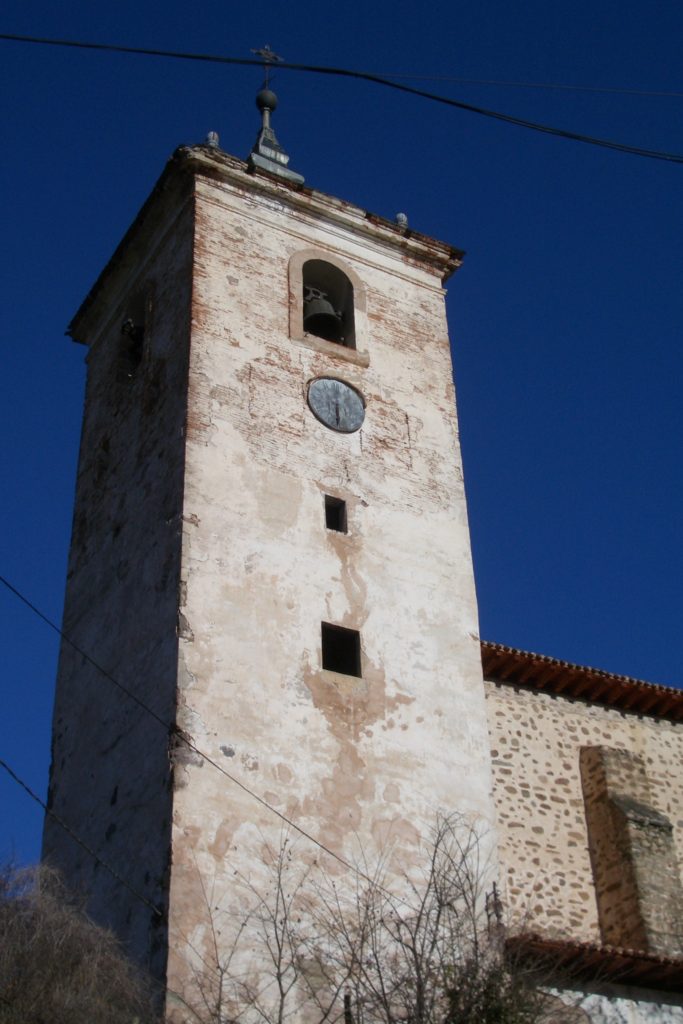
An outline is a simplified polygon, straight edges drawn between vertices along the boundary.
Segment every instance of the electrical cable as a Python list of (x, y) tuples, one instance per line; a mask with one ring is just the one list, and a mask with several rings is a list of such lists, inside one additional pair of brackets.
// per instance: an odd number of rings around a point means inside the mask
[(163, 912), (155, 905), (134, 888), (120, 875), (74, 832), (66, 822), (59, 816), (25, 783), (7, 763), (4, 759), (0, 758), (0, 765), (21, 788), (37, 803), (43, 808), (44, 812), (55, 820), (66, 833), (117, 881), (139, 900), (154, 912), (157, 917), (163, 918)]
[[(163, 727), (167, 735), (177, 736), (184, 745), (195, 753), (291, 828), (345, 867), (387, 895), (386, 890), (368, 875), (331, 849), (269, 803), (199, 748), (173, 723), (168, 723), (142, 700), (121, 683), (65, 634), (58, 626), (1, 574), (0, 582), (36, 615), (52, 629), (77, 653)], [(44, 806), (37, 796), (30, 794)]]
[(618, 87), (573, 85), (562, 83), (548, 83), (490, 79), (477, 79), (443, 75), (430, 75), (408, 74), (389, 72), (382, 72), (381, 77), (391, 79), (449, 82), (458, 84), (475, 85), (482, 85), (506, 88), (514, 88), (607, 94), (659, 98), (683, 98), (683, 92), (671, 90), (647, 90)]
[[(282, 61), (275, 66), (279, 69), (350, 78), (369, 82), (519, 127), (549, 135), (632, 155), (674, 163), (683, 164), (683, 155), (624, 144), (554, 127), (463, 102), (438, 94), (403, 84), (375, 74), (342, 68), (286, 62)], [(0, 40), (131, 54), (243, 66), (271, 66), (268, 61), (246, 58), (236, 58), (217, 55), (198, 54), (68, 40), (62, 40), (0, 33)]]

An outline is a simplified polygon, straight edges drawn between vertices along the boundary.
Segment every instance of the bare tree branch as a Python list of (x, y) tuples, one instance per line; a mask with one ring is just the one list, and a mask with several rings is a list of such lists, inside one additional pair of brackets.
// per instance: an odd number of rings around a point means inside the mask
[[(497, 893), (486, 895), (489, 873), (484, 854), (488, 846), (484, 833), (458, 815), (436, 819), (423, 865), (418, 860), (404, 877), (399, 876), (386, 850), (374, 872), (369, 870), (362, 850), (364, 870), (351, 877), (326, 873), (321, 863), (307, 863), (294, 856), (295, 843), (285, 834), (277, 851), (265, 844), (265, 862), (249, 877), (235, 871), (235, 880), (251, 899), (228, 950), (223, 948), (215, 916), (219, 910), (202, 885), (209, 918), (209, 950), (197, 958), (195, 983), (202, 1010), (193, 1020), (202, 1024), (285, 1024), (294, 1018), (313, 1024), (450, 1024), (536, 1024), (559, 1019), (557, 1005), (525, 964), (516, 962), (507, 955)], [(491, 921), (491, 898), (496, 903), (495, 921)]]

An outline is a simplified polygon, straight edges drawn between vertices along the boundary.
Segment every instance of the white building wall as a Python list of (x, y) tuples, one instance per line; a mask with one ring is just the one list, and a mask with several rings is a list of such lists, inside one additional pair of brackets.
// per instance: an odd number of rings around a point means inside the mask
[[(493, 848), (490, 765), (475, 599), (443, 294), (438, 268), (421, 263), (378, 229), (374, 238), (357, 210), (332, 212), (312, 199), (308, 213), (232, 179), (228, 182), (198, 180), (182, 573), (184, 600), (179, 723), (197, 745), (269, 804), (347, 861), (373, 865), (390, 851), (389, 871), (415, 870), (426, 851), (420, 848), (439, 813), (460, 813), (485, 824), (487, 851)], [(179, 950), (181, 932), (197, 950), (210, 941), (201, 886), (212, 885), (224, 907), (241, 903), (233, 872), (252, 882), (262, 876), (267, 846), (278, 848), (284, 823), (209, 764), (193, 759), (176, 773), (171, 894), (171, 946)], [(357, 320), (357, 353), (290, 337), (289, 262), (299, 251), (316, 247), (345, 262), (364, 286), (366, 311)], [(348, 435), (329, 431), (306, 407), (306, 383), (320, 375), (340, 376), (364, 394), (367, 406), (363, 429)], [(321, 621), (361, 631), (362, 680), (321, 669)], [(348, 535), (326, 531), (322, 506), (325, 492), (348, 500)], [(298, 856), (313, 859), (320, 850), (300, 839)], [(183, 953), (170, 973), (184, 974)]]
[(578, 1024), (581, 1020), (595, 1024), (681, 1024), (683, 1020), (683, 1001), (679, 998), (660, 993), (622, 986), (611, 990), (607, 986), (603, 991), (589, 992), (578, 990), (557, 992), (560, 999), (569, 1007), (575, 1010), (574, 1021), (568, 1019), (567, 1024)]

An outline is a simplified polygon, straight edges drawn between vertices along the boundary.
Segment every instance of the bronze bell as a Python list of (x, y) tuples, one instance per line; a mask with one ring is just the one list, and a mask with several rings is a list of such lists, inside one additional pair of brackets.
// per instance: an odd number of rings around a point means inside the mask
[(342, 331), (341, 313), (335, 310), (328, 298), (326, 293), (319, 289), (311, 286), (306, 286), (304, 298), (303, 325), (306, 332), (327, 340), (334, 341), (342, 340), (341, 329)]

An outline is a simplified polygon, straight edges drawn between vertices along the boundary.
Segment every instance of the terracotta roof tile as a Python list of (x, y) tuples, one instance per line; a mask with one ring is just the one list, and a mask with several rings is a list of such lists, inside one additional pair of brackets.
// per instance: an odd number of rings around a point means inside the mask
[(568, 980), (583, 978), (605, 983), (629, 984), (671, 992), (683, 992), (683, 959), (605, 945), (554, 939), (534, 934), (524, 934), (508, 937), (506, 944), (509, 950), (531, 960), (553, 975), (566, 975)]
[(515, 685), (604, 705), (633, 713), (679, 721), (683, 720), (683, 691), (584, 666), (580, 666), (549, 657), (486, 641), (481, 641), (482, 664), (485, 677), (495, 682)]

